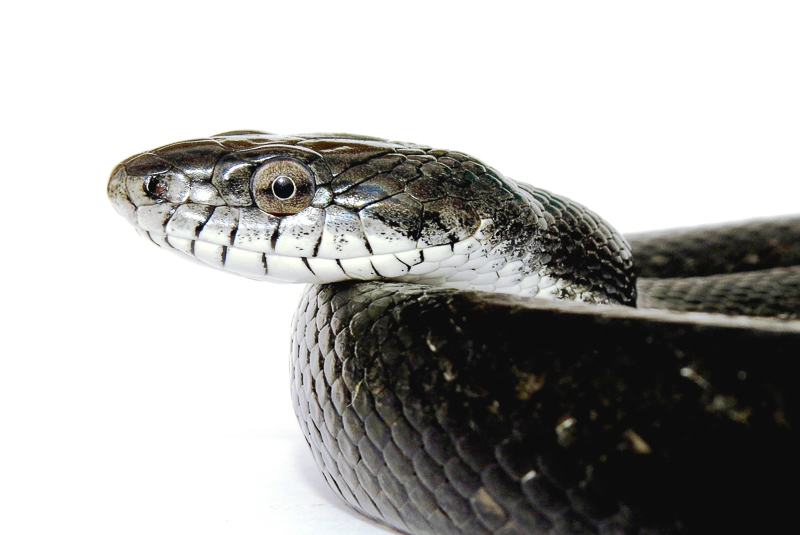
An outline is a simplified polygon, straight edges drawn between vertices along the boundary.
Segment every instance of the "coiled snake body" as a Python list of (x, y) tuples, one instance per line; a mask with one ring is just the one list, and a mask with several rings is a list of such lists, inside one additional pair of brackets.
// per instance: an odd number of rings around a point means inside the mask
[(559, 534), (776, 533), (795, 524), (800, 475), (797, 389), (800, 368), (800, 217), (624, 238), (595, 213), (570, 200), (509, 179), (464, 153), (365, 137), (334, 134), (280, 136), (258, 132), (230, 132), (209, 138), (173, 144), (129, 158), (114, 170), (107, 189), (115, 209), (155, 244), (194, 260), (252, 278), (309, 283), (293, 319), (291, 388), (297, 417), (319, 467), (332, 489), (357, 511), (403, 532), (417, 534)]

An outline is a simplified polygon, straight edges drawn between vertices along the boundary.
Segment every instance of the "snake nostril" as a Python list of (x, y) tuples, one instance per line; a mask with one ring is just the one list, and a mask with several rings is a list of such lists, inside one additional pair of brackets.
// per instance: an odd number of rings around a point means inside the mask
[(146, 178), (143, 183), (143, 189), (146, 194), (154, 198), (164, 198), (168, 191), (168, 183), (165, 177), (161, 175), (151, 175)]

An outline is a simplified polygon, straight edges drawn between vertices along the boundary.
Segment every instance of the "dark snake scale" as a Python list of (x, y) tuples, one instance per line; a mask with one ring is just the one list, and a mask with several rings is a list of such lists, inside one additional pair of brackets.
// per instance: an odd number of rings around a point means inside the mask
[(117, 210), (154, 243), (188, 258), (252, 278), (310, 282), (293, 317), (291, 391), (298, 420), (319, 468), (333, 491), (360, 513), (404, 533), (481, 535), (768, 534), (796, 531), (800, 475), (800, 217), (622, 237), (599, 216), (568, 199), (507, 179), (480, 161), (458, 152), (342, 134), (284, 136), (255, 132), (234, 132), (164, 147), (125, 160), (113, 173), (107, 190)]

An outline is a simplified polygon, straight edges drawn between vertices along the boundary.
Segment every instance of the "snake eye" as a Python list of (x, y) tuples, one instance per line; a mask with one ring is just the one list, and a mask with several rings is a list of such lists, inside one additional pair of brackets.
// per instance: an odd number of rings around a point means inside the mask
[(266, 212), (276, 215), (294, 214), (307, 207), (310, 203), (314, 193), (315, 185), (313, 172), (303, 163), (295, 159), (279, 157), (271, 159), (258, 168), (252, 175), (251, 186), (254, 199), (259, 208)]
[(151, 197), (156, 199), (163, 198), (166, 196), (168, 189), (168, 184), (166, 179), (161, 175), (152, 175), (147, 177), (143, 184), (143, 188), (146, 194)]

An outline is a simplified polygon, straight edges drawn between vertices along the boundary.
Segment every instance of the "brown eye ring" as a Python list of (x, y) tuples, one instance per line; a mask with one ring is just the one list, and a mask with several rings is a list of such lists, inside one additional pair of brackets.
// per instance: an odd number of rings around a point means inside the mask
[(274, 215), (284, 215), (296, 213), (309, 206), (314, 194), (315, 187), (314, 174), (304, 163), (293, 158), (283, 157), (277, 157), (269, 159), (254, 171), (251, 180), (251, 188), (254, 200), (260, 209)]

